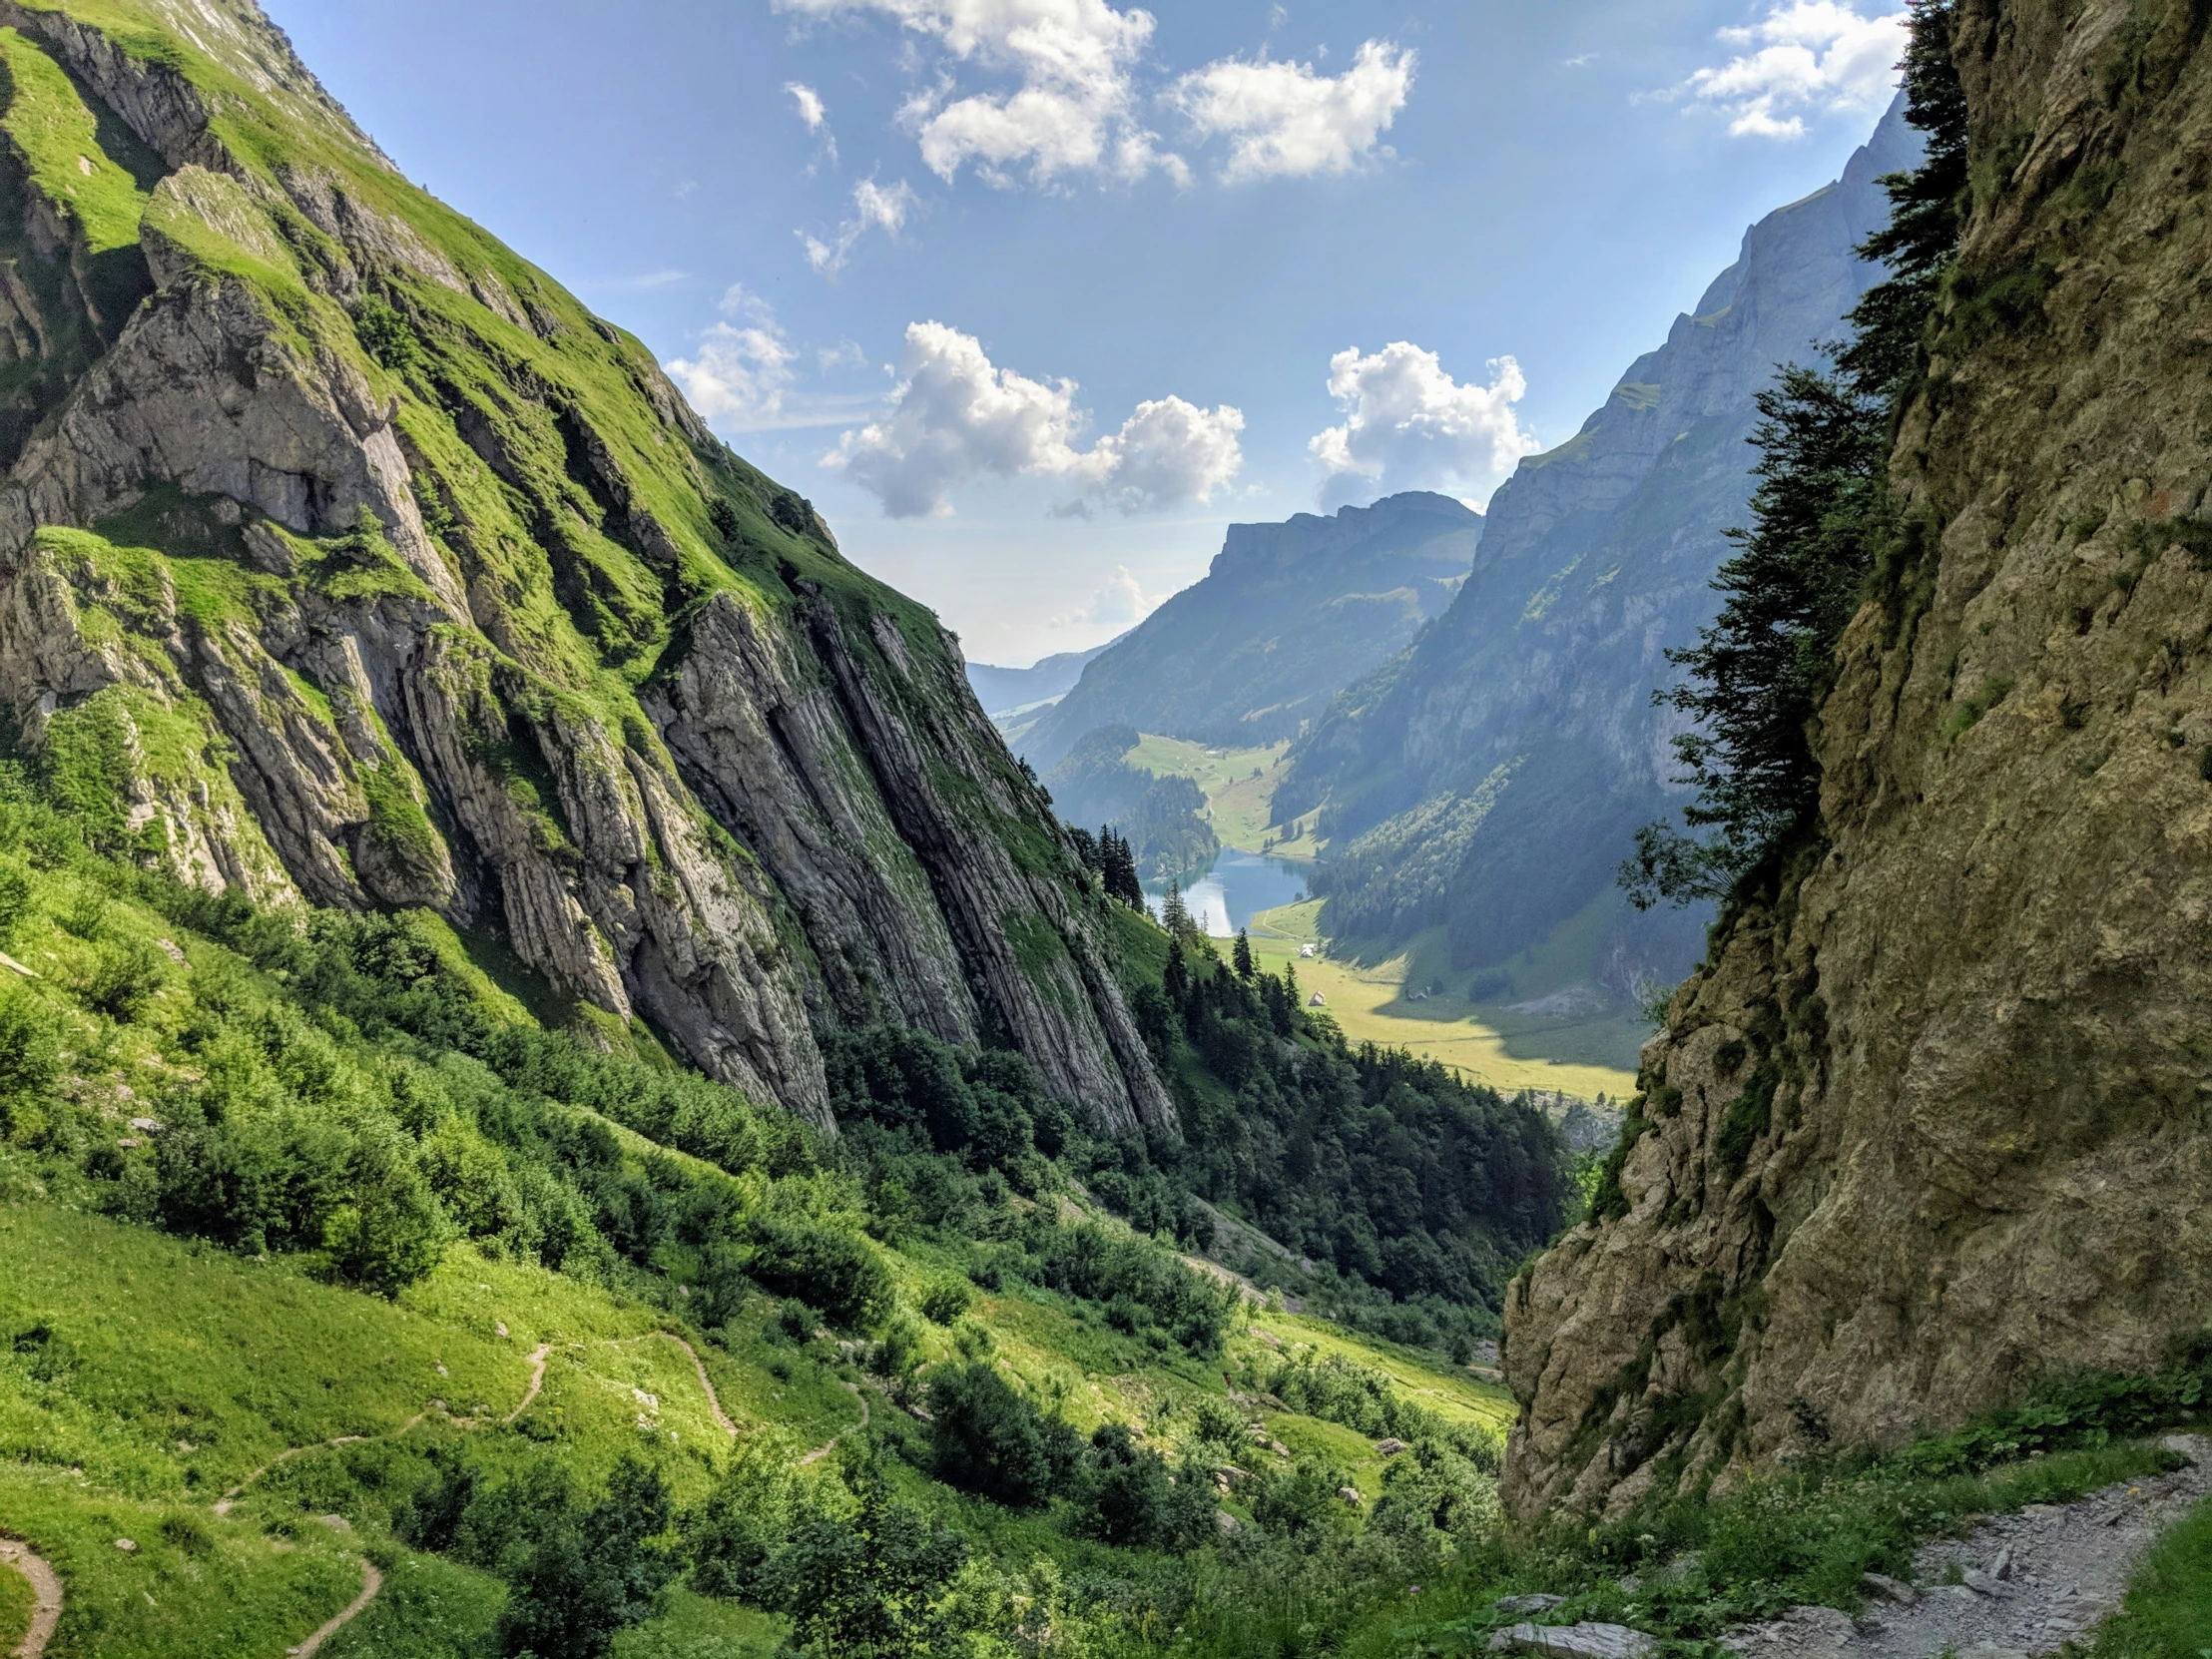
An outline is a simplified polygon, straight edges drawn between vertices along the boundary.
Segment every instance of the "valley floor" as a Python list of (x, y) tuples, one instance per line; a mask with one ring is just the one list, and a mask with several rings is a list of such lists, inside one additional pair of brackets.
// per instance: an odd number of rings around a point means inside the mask
[[(1251, 937), (1255, 955), (1264, 970), (1280, 973), (1287, 962), (1295, 967), (1303, 994), (1321, 993), (1326, 1011), (1354, 1042), (1372, 1041), (1442, 1062), (1467, 1078), (1509, 1094), (1523, 1089), (1588, 1101), (1622, 1101), (1635, 1092), (1635, 1054), (1649, 1028), (1601, 1003), (1584, 1004), (1569, 985), (1547, 996), (1516, 997), (1516, 1003), (1471, 1000), (1441, 977), (1439, 941), (1424, 939), (1402, 954), (1371, 964), (1336, 956), (1318, 933), (1319, 902), (1310, 901), (1263, 913)], [(1539, 966), (1524, 976), (1534, 984), (1560, 976)], [(1317, 946), (1313, 958), (1299, 954), (1308, 943)]]

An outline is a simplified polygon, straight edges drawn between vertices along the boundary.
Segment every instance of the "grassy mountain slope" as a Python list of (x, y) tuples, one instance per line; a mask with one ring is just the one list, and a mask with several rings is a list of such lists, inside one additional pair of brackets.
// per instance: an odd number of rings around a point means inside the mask
[[(669, 1505), (646, 1554), (683, 1583), (637, 1604), (624, 1653), (696, 1639), (765, 1653), (811, 1604), (731, 1567), (729, 1528), (771, 1506), (830, 1525), (870, 1491), (957, 1541), (928, 1589), (981, 1641), (1012, 1634), (1039, 1572), (1081, 1587), (1053, 1593), (1075, 1627), (1111, 1630), (1133, 1602), (1182, 1618), (1218, 1507), (1263, 1551), (1321, 1522), (1342, 1531), (1432, 1456), (1379, 1456), (1381, 1437), (1443, 1438), (1464, 1503), (1485, 1505), (1507, 1400), (1444, 1362), (1260, 1304), (1104, 1213), (1087, 1188), (1131, 1187), (1116, 1143), (1091, 1141), (1010, 1052), (971, 1063), (919, 1034), (837, 1050), (830, 1072), (846, 1133), (835, 1143), (679, 1068), (647, 1043), (610, 1056), (543, 1026), (427, 911), (383, 918), (260, 911), (86, 848), (78, 821), (16, 785), (0, 797), (0, 1522), (57, 1568), (69, 1592), (53, 1654), (153, 1655), (276, 1651), (350, 1604), (373, 1566), (383, 1587), (327, 1651), (417, 1655), (502, 1652), (501, 1617), (545, 1590), (547, 1539), (592, 1526), (628, 1466), (650, 1468)], [(979, 1368), (1011, 1388), (990, 1408), (1065, 1439), (1042, 1489), (1001, 1505), (988, 1464), (940, 1444), (947, 1388)], [(1111, 1470), (1127, 1467), (1151, 1526), (1170, 1464), (1081, 1444), (1113, 1422), (1131, 1425), (1204, 1497), (1169, 1541), (1113, 1520)], [(1422, 1524), (1367, 1558), (1414, 1571), (1445, 1538)]]
[(1026, 1049), (1060, 1092), (1120, 1131), (1173, 1129), (1088, 917), (1065, 897), (1073, 859), (967, 689), (953, 646), (929, 614), (851, 568), (811, 506), (734, 457), (687, 408), (639, 342), (595, 318), (545, 276), (403, 180), (328, 100), (250, 1), (7, 7), (0, 236), (23, 278), (9, 288), (13, 426), (0, 422), (0, 691), (20, 744), (88, 814), (105, 811), (104, 845), (259, 902), (420, 906), (496, 933), (589, 1022), (644, 1022), (693, 1065), (826, 1123), (820, 1030), (889, 1021), (970, 1045), (987, 1029)]

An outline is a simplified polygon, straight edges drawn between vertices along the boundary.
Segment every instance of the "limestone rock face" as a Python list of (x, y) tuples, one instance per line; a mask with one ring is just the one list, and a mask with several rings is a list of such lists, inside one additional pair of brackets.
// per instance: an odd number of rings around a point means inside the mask
[(1523, 1405), (1508, 1454), (1505, 1501), (1524, 1518), (1558, 1508), (1620, 1514), (1646, 1496), (1825, 1446), (1888, 1445), (2003, 1402), (2052, 1371), (2154, 1368), (2169, 1340), (2212, 1317), (2212, 665), (2204, 621), (2212, 590), (2212, 443), (2201, 387), (2212, 313), (2201, 274), (2212, 151), (2212, 56), (2192, 7), (1962, 0), (1958, 60), (1970, 103), (1975, 197), (1929, 386), (1908, 409), (1895, 459), (1910, 540), (1842, 643), (1842, 679), (1819, 721), (1827, 843), (1731, 919), (1644, 1058), (1644, 1095), (1613, 1218), (1573, 1233), (1510, 1291), (1504, 1368)]
[(35, 139), (0, 141), (20, 224), (0, 224), (0, 331), (19, 389), (0, 411), (0, 693), (23, 747), (116, 850), (267, 905), (421, 906), (502, 934), (524, 964), (610, 1029), (645, 1018), (704, 1071), (832, 1128), (819, 1032), (881, 1020), (1021, 1046), (1056, 1090), (1114, 1132), (1175, 1133), (1174, 1112), (1117, 990), (1096, 898), (1058, 829), (967, 692), (955, 645), (928, 615), (850, 567), (811, 505), (749, 468), (709, 433), (642, 346), (405, 183), (318, 87), (251, 0), (126, 0), (139, 34), (120, 42), (66, 1), (53, 9), (0, 4), (0, 21), (58, 69), (11, 76), (5, 98), (47, 102), (5, 132), (75, 132), (59, 187)]

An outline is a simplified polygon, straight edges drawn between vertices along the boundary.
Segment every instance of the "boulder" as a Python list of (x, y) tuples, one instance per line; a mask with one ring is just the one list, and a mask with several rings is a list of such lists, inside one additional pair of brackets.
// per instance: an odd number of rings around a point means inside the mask
[(1522, 1622), (1499, 1631), (1490, 1638), (1488, 1650), (1494, 1653), (1527, 1653), (1549, 1659), (1648, 1659), (1657, 1652), (1658, 1644), (1652, 1635), (1623, 1626), (1604, 1623), (1579, 1623), (1571, 1626), (1547, 1627)]

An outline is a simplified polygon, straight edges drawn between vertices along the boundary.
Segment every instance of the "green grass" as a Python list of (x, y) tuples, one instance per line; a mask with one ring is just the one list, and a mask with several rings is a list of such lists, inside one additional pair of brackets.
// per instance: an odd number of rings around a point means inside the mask
[(506, 1587), (496, 1576), (430, 1555), (390, 1548), (380, 1551), (385, 1587), (365, 1611), (323, 1646), (322, 1654), (339, 1659), (481, 1659), (508, 1598)]
[(9, 1566), (0, 1563), (0, 1651), (12, 1651), (28, 1631), (36, 1602), (35, 1591), (25, 1576)]
[(61, 66), (18, 30), (0, 30), (0, 66), (6, 73), (7, 108), (0, 116), (0, 130), (23, 158), (35, 189), (82, 227), (88, 253), (96, 257), (117, 249), (136, 249), (148, 198), (125, 169), (108, 158), (99, 141), (98, 122)]
[[(0, 1463), (0, 1510), (52, 1565), (65, 1586), (64, 1614), (48, 1653), (51, 1659), (185, 1659), (211, 1654), (280, 1653), (344, 1606), (362, 1587), (358, 1558), (330, 1528), (312, 1523), (272, 1532), (246, 1520), (216, 1519), (203, 1508), (176, 1500), (135, 1500), (58, 1471)], [(136, 1547), (127, 1553), (116, 1540), (129, 1539)]]
[(2131, 1578), (2121, 1612), (2098, 1629), (2091, 1648), (2094, 1659), (2200, 1659), (2212, 1646), (2212, 1500), (2205, 1501), (2162, 1538)]
[(671, 1596), (665, 1610), (655, 1619), (624, 1633), (614, 1645), (615, 1659), (771, 1659), (781, 1651), (788, 1634), (788, 1622), (758, 1611), (680, 1591)]

